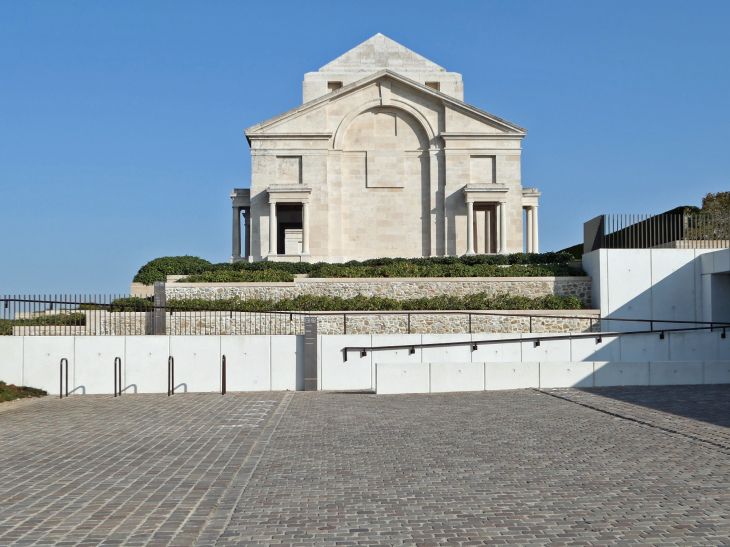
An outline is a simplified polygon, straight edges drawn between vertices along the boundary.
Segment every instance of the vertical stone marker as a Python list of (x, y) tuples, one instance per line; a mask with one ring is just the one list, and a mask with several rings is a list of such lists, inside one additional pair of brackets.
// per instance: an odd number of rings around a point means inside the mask
[(158, 335), (166, 335), (166, 305), (165, 282), (157, 281), (154, 284), (154, 318), (153, 323), (154, 327), (153, 334)]
[(317, 391), (317, 317), (304, 317), (304, 391)]

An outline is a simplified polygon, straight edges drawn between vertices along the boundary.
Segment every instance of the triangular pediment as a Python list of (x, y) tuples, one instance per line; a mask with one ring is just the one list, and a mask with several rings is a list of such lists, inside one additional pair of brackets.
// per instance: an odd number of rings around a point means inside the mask
[(444, 68), (407, 48), (382, 34), (379, 33), (320, 68), (318, 72), (332, 72), (336, 73), (351, 72), (375, 72), (385, 69), (402, 72), (447, 72)]
[(379, 80), (389, 79), (411, 89), (414, 93), (424, 96), (434, 98), (456, 110), (462, 115), (491, 127), (498, 129), (500, 132), (525, 136), (527, 130), (491, 114), (408, 78), (402, 74), (386, 69), (370, 75), (331, 93), (325, 95), (247, 129), (245, 133), (249, 138), (258, 134), (269, 133), (284, 133), (299, 131), (294, 127), (301, 127), (296, 121), (304, 117), (314, 116), (330, 102), (339, 100)]

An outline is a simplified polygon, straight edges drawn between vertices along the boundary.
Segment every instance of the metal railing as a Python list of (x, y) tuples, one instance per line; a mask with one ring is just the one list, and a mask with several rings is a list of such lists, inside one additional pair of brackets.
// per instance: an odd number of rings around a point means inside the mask
[(602, 248), (625, 249), (668, 248), (718, 249), (730, 247), (730, 215), (661, 213), (656, 215), (630, 214), (612, 214), (600, 215), (584, 224), (584, 254)]
[(235, 309), (230, 300), (211, 300), (203, 307), (172, 301), (163, 306), (156, 305), (152, 299), (117, 295), (55, 295), (51, 296), (5, 296), (0, 298), (0, 335), (33, 336), (56, 335), (151, 335), (158, 334), (177, 335), (204, 335), (303, 334), (305, 318), (317, 316), (321, 333), (334, 334), (362, 333), (367, 327), (365, 323), (376, 316), (389, 318), (391, 333), (412, 333), (424, 328), (425, 323), (434, 317), (449, 318), (466, 333), (485, 332), (487, 317), (519, 317), (525, 333), (546, 328), (537, 326), (541, 320), (572, 320), (583, 330), (593, 329), (600, 321), (596, 314), (582, 310), (556, 310), (555, 314), (543, 311), (455, 310), (367, 311), (272, 311), (260, 312)]
[[(687, 321), (677, 321), (671, 320), (663, 321), (644, 319), (610, 319), (618, 321), (641, 322), (650, 323), (650, 330), (616, 332), (547, 334), (542, 336), (511, 338), (503, 338), (488, 340), (469, 340), (429, 343), (405, 343), (392, 345), (368, 346), (347, 346), (342, 349), (344, 362), (348, 361), (348, 351), (356, 351), (360, 353), (361, 357), (365, 357), (369, 351), (400, 349), (409, 349), (409, 354), (415, 354), (415, 348), (449, 347), (469, 345), (473, 351), (477, 351), (480, 345), (499, 344), (513, 342), (533, 342), (538, 348), (542, 341), (567, 340), (590, 338), (594, 338), (597, 343), (602, 343), (604, 336), (608, 337), (644, 334), (658, 334), (660, 339), (665, 339), (665, 334), (672, 332), (687, 332), (708, 330), (712, 332), (716, 330), (721, 330), (721, 338), (726, 340), (730, 323)], [(685, 324), (704, 325), (697, 327), (685, 327), (673, 329), (654, 329), (654, 323)]]

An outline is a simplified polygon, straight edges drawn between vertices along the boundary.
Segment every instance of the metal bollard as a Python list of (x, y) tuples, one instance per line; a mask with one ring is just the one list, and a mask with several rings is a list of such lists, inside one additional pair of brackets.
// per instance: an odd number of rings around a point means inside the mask
[[(114, 361), (114, 397), (121, 396), (122, 392), (122, 379), (121, 358), (117, 356)], [(118, 383), (116, 382), (118, 377)]]
[(65, 393), (68, 398), (68, 361), (65, 357), (60, 360), (60, 384), (59, 388), (60, 398), (63, 398), (63, 366), (65, 361), (65, 374), (66, 378), (65, 387)]
[(168, 361), (168, 396), (174, 395), (174, 360), (173, 356), (169, 356)]
[(221, 394), (224, 395), (226, 394), (226, 357), (224, 354), (222, 357), (222, 389)]

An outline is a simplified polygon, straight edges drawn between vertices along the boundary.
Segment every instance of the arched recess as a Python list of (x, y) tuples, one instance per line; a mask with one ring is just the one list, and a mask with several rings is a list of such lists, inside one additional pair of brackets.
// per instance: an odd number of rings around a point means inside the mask
[[(380, 99), (374, 99), (363, 104), (353, 109), (343, 118), (338, 127), (332, 140), (332, 148), (336, 150), (342, 149), (343, 140), (347, 130), (355, 118), (366, 111), (376, 108), (383, 107)], [(408, 104), (396, 99), (391, 99), (390, 104), (386, 107), (402, 110), (414, 117), (420, 123), (428, 138), (431, 148), (436, 147), (436, 136), (431, 125), (422, 113)]]
[(408, 257), (429, 256), (431, 251), (431, 191), (430, 160), (432, 140), (426, 125), (406, 109), (393, 105), (382, 106), (379, 101), (368, 108), (361, 108), (339, 136), (341, 196), (343, 205), (342, 230), (345, 257), (362, 260), (387, 256), (401, 256)]

